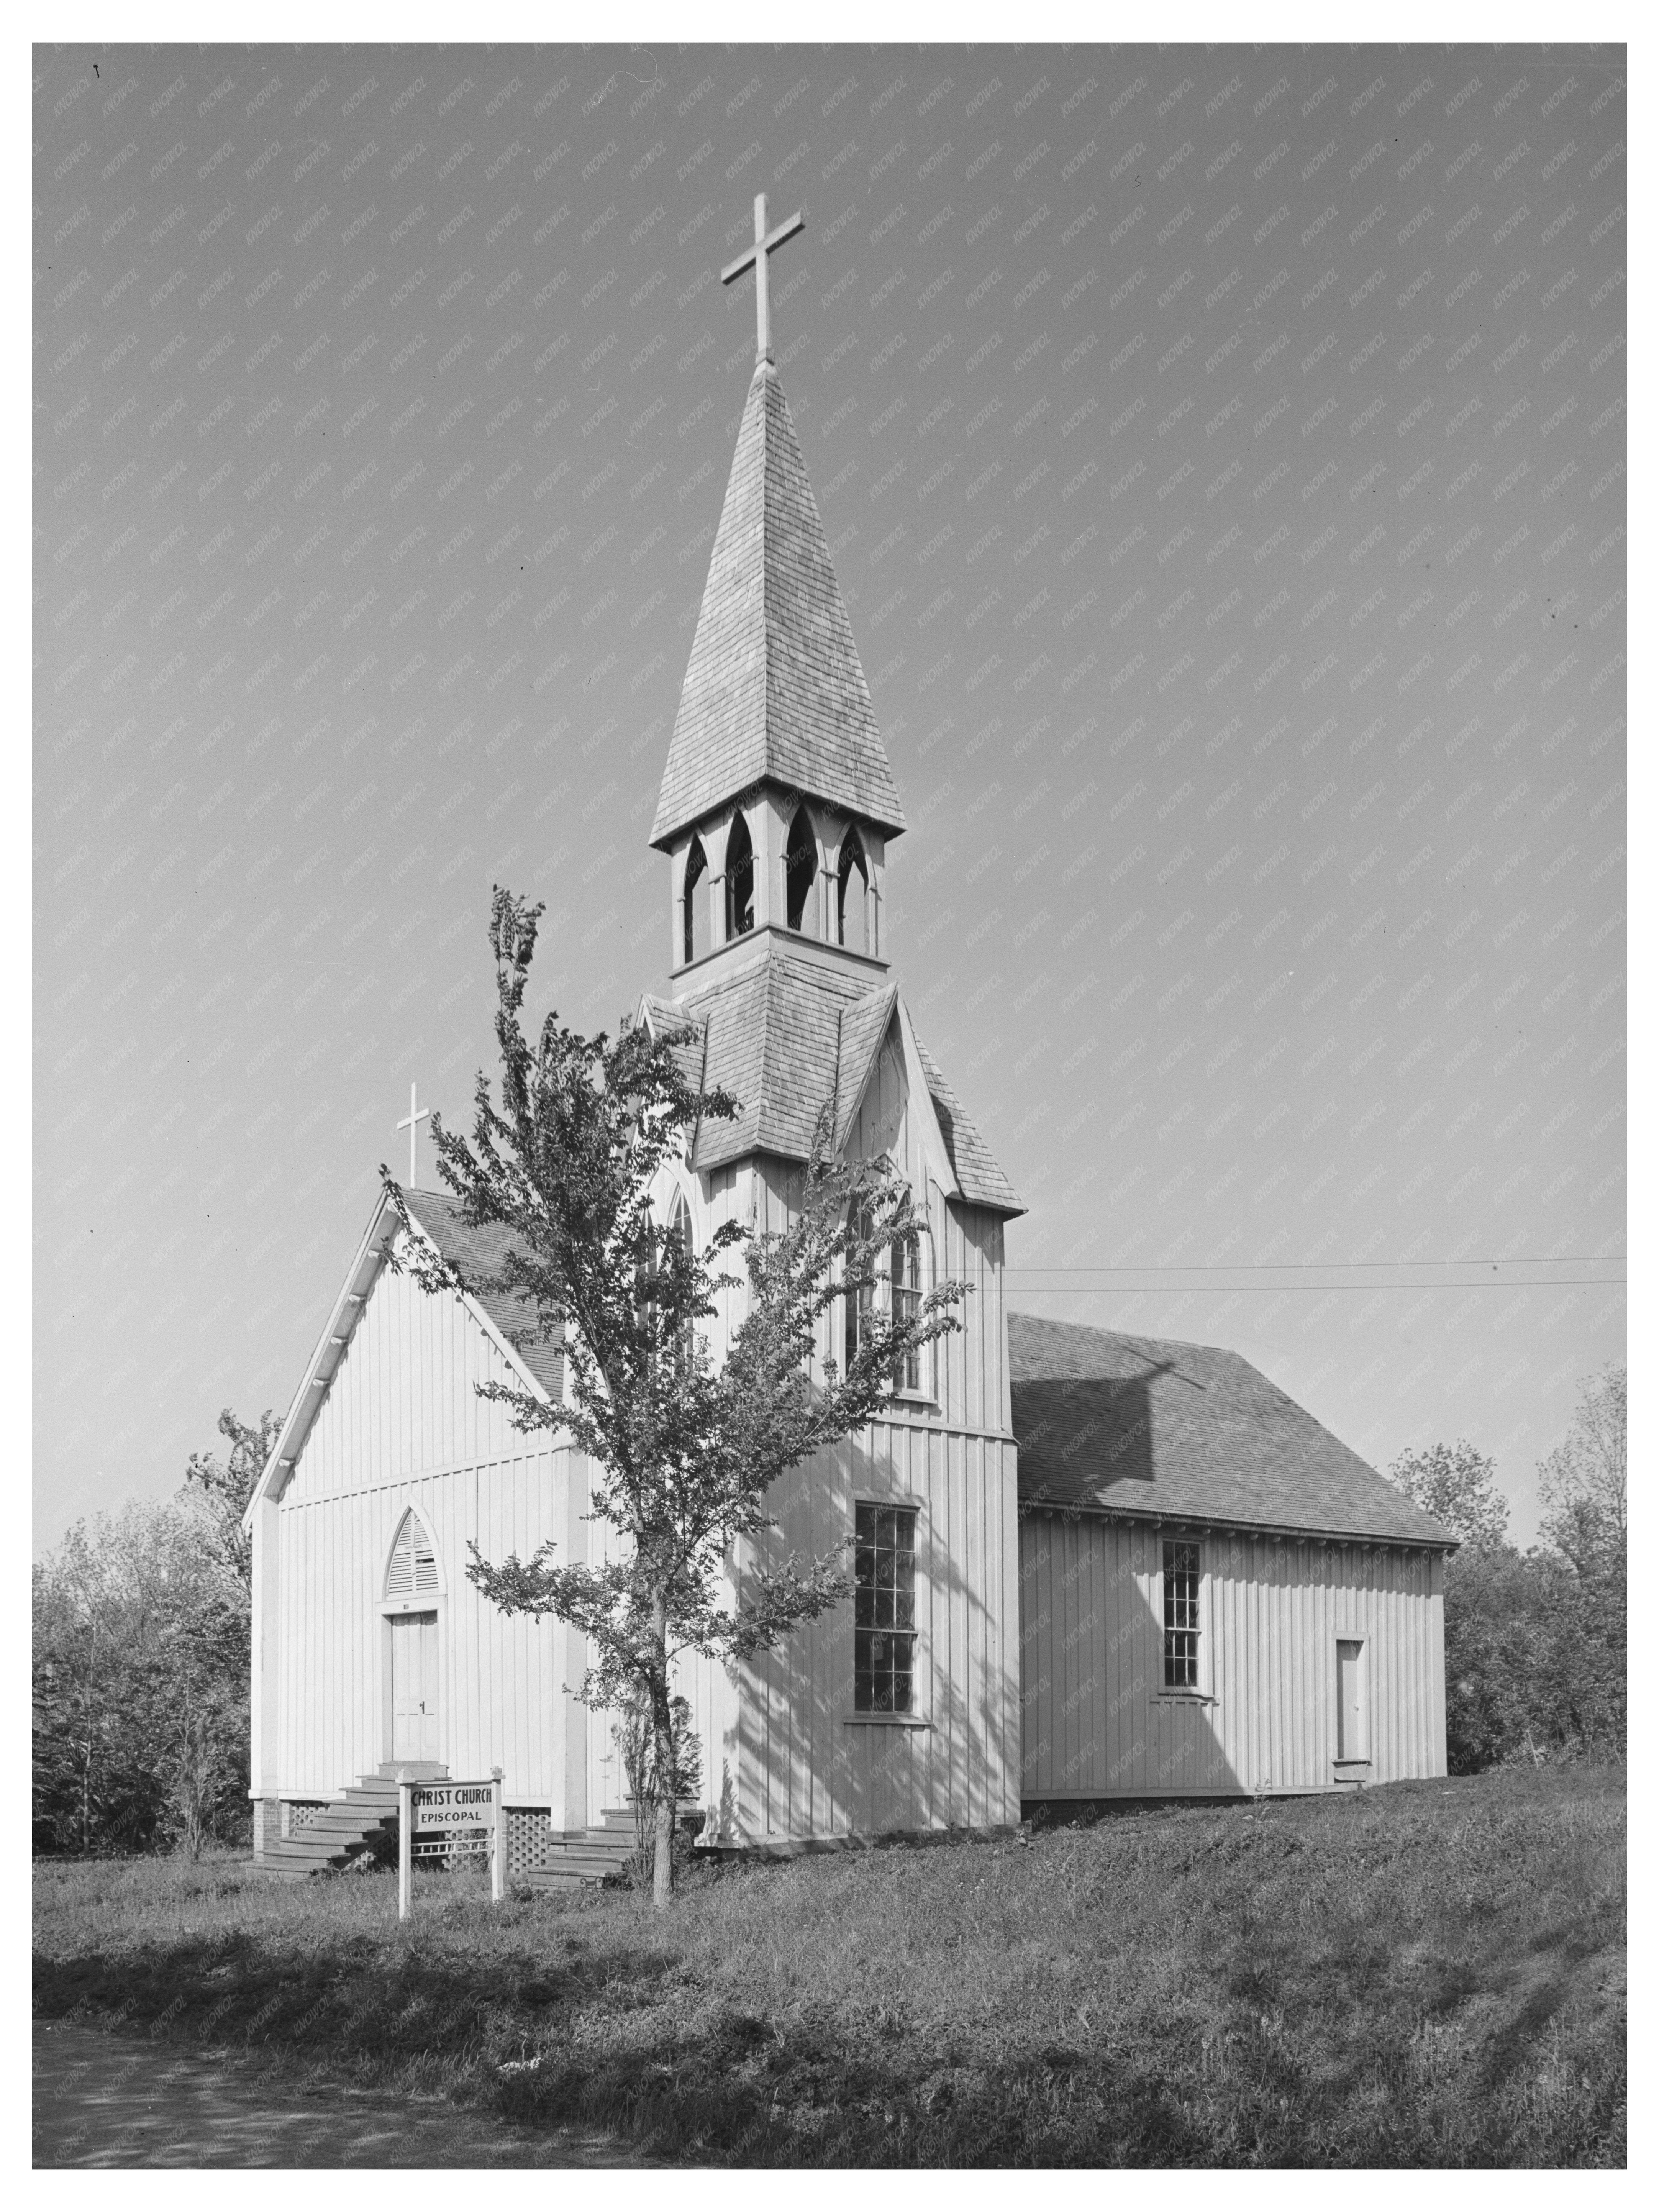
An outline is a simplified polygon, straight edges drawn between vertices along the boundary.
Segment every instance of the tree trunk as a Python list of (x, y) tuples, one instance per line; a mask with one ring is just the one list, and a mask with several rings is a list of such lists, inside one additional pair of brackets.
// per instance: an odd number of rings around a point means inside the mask
[(666, 1911), (672, 1901), (673, 1882), (672, 1838), (676, 1811), (674, 1745), (667, 1672), (665, 1601), (659, 1600), (653, 1609), (656, 1645), (650, 1694), (653, 1747), (654, 1844), (652, 1902), (657, 1911)]

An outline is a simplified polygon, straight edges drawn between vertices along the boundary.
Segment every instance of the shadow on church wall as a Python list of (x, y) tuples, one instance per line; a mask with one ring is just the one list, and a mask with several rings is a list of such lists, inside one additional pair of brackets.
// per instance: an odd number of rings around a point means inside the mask
[(769, 1500), (781, 1528), (775, 1549), (822, 1554), (853, 1534), (855, 1499), (921, 1500), (916, 1523), (916, 1635), (913, 1726), (854, 1713), (854, 1606), (850, 1597), (742, 1671), (743, 1690), (732, 1699), (732, 1743), (720, 1806), (722, 1840), (994, 1826), (1018, 1818), (1018, 1639), (1012, 1604), (1016, 1574), (1012, 1449), (1006, 1439), (948, 1435), (926, 1425), (892, 1423), (819, 1455), (780, 1482)]

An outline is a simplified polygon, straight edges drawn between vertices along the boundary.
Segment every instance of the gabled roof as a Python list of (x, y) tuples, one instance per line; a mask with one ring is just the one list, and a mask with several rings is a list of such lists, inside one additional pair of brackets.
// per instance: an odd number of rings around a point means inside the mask
[(765, 779), (813, 796), (898, 834), (905, 823), (793, 424), (773, 364), (757, 363), (744, 408), (650, 839), (665, 848), (680, 831)]
[[(834, 1099), (836, 1108), (835, 1146), (845, 1144), (881, 1046), (895, 1018), (907, 1019), (892, 982), (870, 984), (864, 976), (786, 949), (769, 933), (749, 960), (722, 970), (710, 984), (670, 1001), (647, 995), (641, 1010), (655, 1033), (673, 1038), (689, 1080), (729, 1091), (742, 1108), (732, 1121), (704, 1121), (697, 1134), (692, 1165), (703, 1172), (758, 1151), (802, 1161), (809, 1157), (817, 1115)], [(1024, 1211), (985, 1144), (911, 1028), (948, 1160), (964, 1198), (1008, 1214)]]
[(1025, 1211), (978, 1130), (912, 1026), (913, 1036), (951, 1161), (965, 1197), (976, 1203), (1012, 1216)]
[(1239, 1354), (1219, 1348), (1133, 1337), (1013, 1312), (1009, 1318), (1010, 1365), (1020, 1505), (1170, 1521), (1187, 1520), (1342, 1538), (1450, 1547), (1456, 1540)]
[(760, 940), (753, 957), (723, 970), (709, 985), (671, 1002), (647, 997), (643, 1010), (654, 1031), (676, 1036), (688, 1076), (696, 1054), (704, 1088), (726, 1090), (739, 1103), (740, 1113), (733, 1121), (705, 1121), (698, 1133), (693, 1165), (705, 1171), (757, 1151), (803, 1160), (809, 1156), (817, 1118), (836, 1089), (842, 1014), (868, 999), (892, 1004), (892, 987), (780, 949), (769, 933)]
[[(383, 1195), (378, 1202), (292, 1401), (266, 1465), (243, 1513), (243, 1527), (250, 1527), (257, 1504), (283, 1489), (299, 1457), (329, 1384), (343, 1356), (400, 1225), (392, 1201)], [(462, 1301), (532, 1395), (555, 1401), (562, 1395), (562, 1353), (557, 1345), (532, 1344), (520, 1350), (511, 1341), (514, 1330), (534, 1325), (534, 1313), (520, 1297), (491, 1294)], [(477, 1275), (488, 1273), (504, 1255), (508, 1239), (500, 1230), (470, 1231), (462, 1224), (457, 1202), (447, 1194), (403, 1188), (403, 1194), (416, 1227), (444, 1254)]]
[[(499, 1269), (513, 1241), (507, 1231), (494, 1224), (474, 1228), (465, 1224), (459, 1201), (450, 1194), (403, 1188), (403, 1194), (412, 1219), (423, 1230), (440, 1251), (474, 1280), (487, 1279)], [(534, 1338), (520, 1345), (514, 1342), (515, 1332), (536, 1329), (535, 1307), (521, 1294), (488, 1291), (477, 1301), (517, 1362), (551, 1399), (562, 1396), (563, 1369), (562, 1330), (552, 1342)]]

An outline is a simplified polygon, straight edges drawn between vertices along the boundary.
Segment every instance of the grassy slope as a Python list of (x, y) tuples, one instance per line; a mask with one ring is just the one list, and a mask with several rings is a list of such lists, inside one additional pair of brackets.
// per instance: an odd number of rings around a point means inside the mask
[(1578, 1768), (1397, 1787), (1358, 1797), (1130, 1815), (1014, 1842), (820, 1858), (696, 1878), (664, 1923), (632, 1893), (542, 1897), (491, 1909), (471, 1877), (422, 1881), (412, 1926), (400, 1932), (386, 1876), (281, 1886), (232, 1861), (38, 1867), (35, 2010), (156, 2021), (191, 2045), (253, 2046), (282, 2069), (451, 2094), (524, 2121), (585, 2117), (702, 2164), (1620, 2165), (1626, 2156), (1624, 1771)]

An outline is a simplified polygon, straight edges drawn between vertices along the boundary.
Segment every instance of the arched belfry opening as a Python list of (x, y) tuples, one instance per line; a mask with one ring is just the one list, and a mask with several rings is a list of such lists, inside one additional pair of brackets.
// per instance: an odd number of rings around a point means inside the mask
[(837, 876), (837, 942), (845, 948), (860, 953), (869, 953), (869, 872), (863, 846), (856, 830), (849, 829), (842, 844)]
[(682, 899), (682, 958), (687, 963), (702, 957), (709, 951), (709, 921), (707, 884), (708, 866), (702, 839), (694, 836), (688, 852)]
[(787, 928), (794, 932), (817, 935), (817, 921), (813, 897), (817, 866), (817, 841), (806, 808), (798, 806), (790, 827), (786, 850), (786, 915)]
[(728, 941), (753, 931), (755, 921), (754, 902), (754, 860), (752, 842), (745, 818), (740, 811), (735, 817), (727, 838), (725, 868), (726, 938)]

